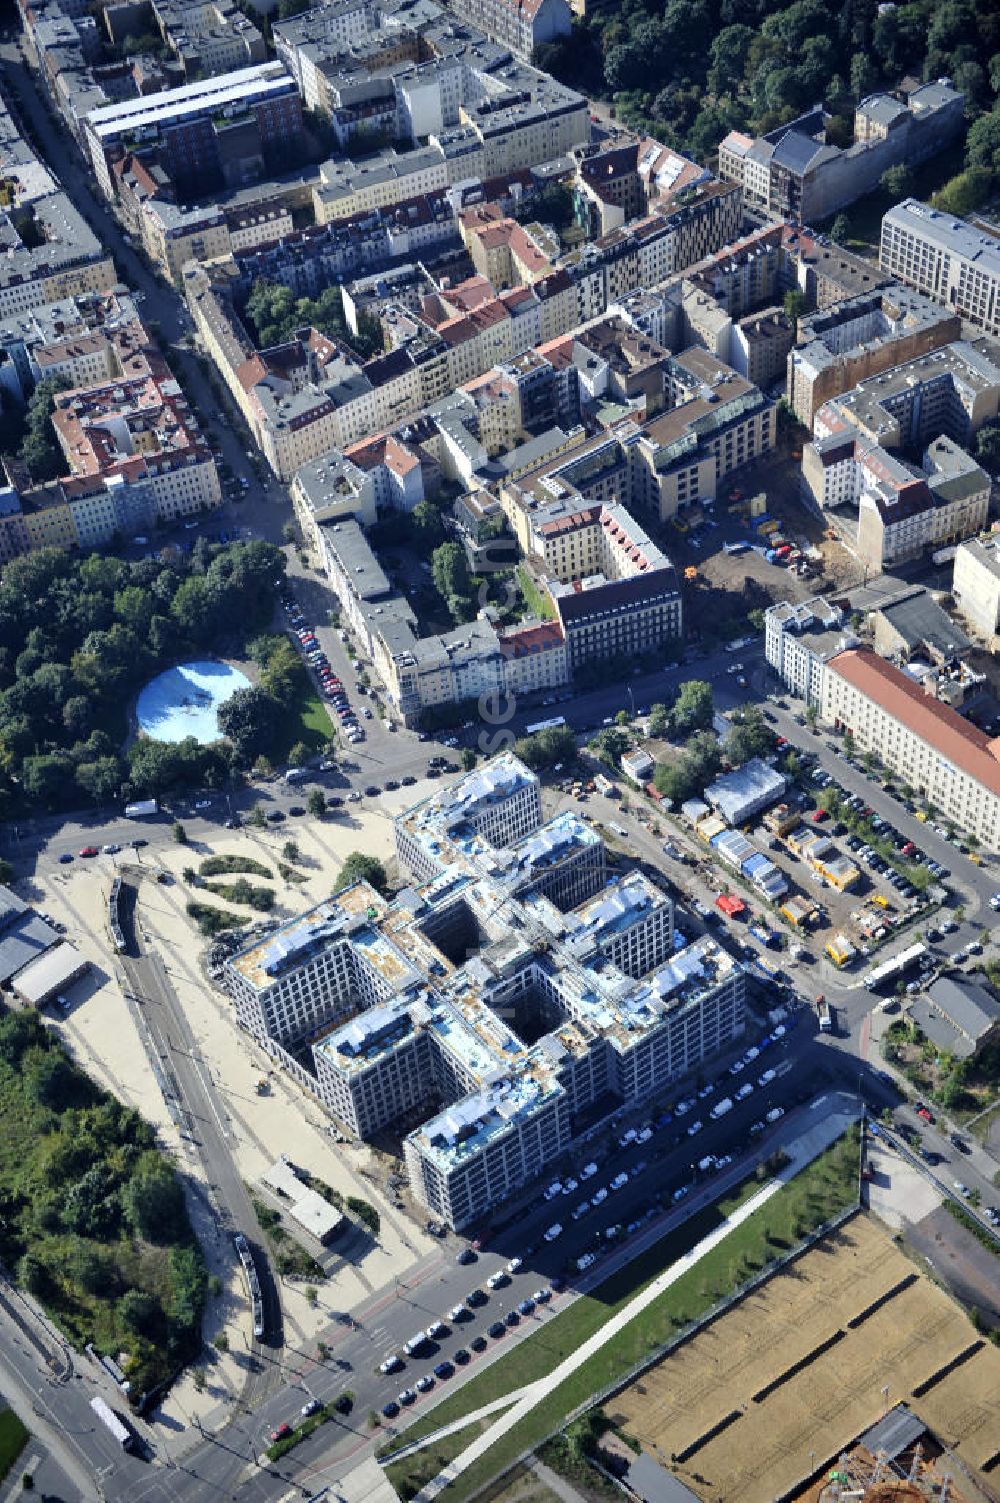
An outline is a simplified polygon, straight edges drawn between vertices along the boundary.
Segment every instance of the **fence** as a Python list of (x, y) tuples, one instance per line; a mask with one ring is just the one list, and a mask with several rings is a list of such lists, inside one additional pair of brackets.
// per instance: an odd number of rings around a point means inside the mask
[[(721, 1315), (726, 1313), (746, 1297), (795, 1261), (818, 1242), (850, 1221), (861, 1209), (860, 1200), (848, 1206), (806, 1234), (795, 1247), (768, 1262), (758, 1273), (721, 1298), (672, 1337), (645, 1356), (629, 1370), (572, 1410), (559, 1424), (514, 1459), (472, 1495), (473, 1499), (518, 1467), (526, 1464), (534, 1453), (588, 1411), (604, 1404), (697, 1335)], [(404, 1458), (406, 1451), (381, 1458), (383, 1466)], [(428, 1444), (433, 1437), (424, 1437), (421, 1445)]]

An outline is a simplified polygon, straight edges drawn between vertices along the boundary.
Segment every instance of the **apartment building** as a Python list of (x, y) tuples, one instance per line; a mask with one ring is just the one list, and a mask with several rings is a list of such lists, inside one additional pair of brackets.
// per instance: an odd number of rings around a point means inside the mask
[(249, 129), (256, 154), (294, 145), (302, 131), (301, 101), (293, 78), (279, 62), (266, 62), (211, 78), (93, 109), (83, 122), (84, 144), (101, 187), (110, 200), (115, 196), (113, 162), (131, 152), (156, 149), (157, 160), (172, 181), (184, 185), (185, 191), (215, 188), (223, 179), (222, 145), (226, 132), (241, 126)]
[(782, 602), (769, 607), (765, 613), (765, 658), (790, 692), (818, 710), (822, 701), (825, 666), (833, 657), (858, 643), (841, 606), (833, 601), (819, 597), (797, 604)]
[(910, 197), (894, 207), (883, 217), (880, 244), (880, 265), (890, 275), (920, 291), (958, 316), (994, 335), (1000, 334), (1000, 244), (994, 234)]
[(522, 60), (530, 62), (534, 48), (570, 34), (572, 15), (567, 0), (463, 0), (462, 18), (483, 30), (491, 39), (507, 47)]
[(819, 222), (875, 188), (886, 169), (899, 165), (915, 166), (936, 153), (963, 129), (964, 98), (945, 79), (911, 88), (905, 95), (876, 94), (860, 102), (854, 117), (854, 143), (845, 149), (827, 143), (828, 114), (819, 105), (747, 144), (745, 135), (732, 132), (720, 146), (720, 175), (740, 184), (748, 204), (767, 214), (803, 224)]
[(986, 526), (990, 499), (990, 478), (979, 465), (946, 435), (934, 439), (924, 454), (921, 469), (900, 466), (891, 456), (870, 451), (862, 457), (857, 469), (861, 478), (857, 540), (859, 554), (865, 562), (880, 568), (915, 557), (929, 548), (962, 541), (980, 531)]
[(971, 538), (956, 549), (953, 573), (952, 592), (957, 610), (971, 626), (991, 643), (1000, 630), (1000, 554), (997, 537), (993, 535), (986, 538)]
[(911, 676), (864, 648), (852, 648), (833, 657), (826, 666), (820, 712), (823, 720), (839, 729), (851, 731), (859, 751), (872, 751), (891, 771), (937, 807), (945, 819), (979, 840), (984, 850), (995, 851), (1000, 810), (1000, 738), (991, 738), (917, 684)]
[(891, 276), (867, 261), (844, 250), (824, 236), (818, 236), (796, 225), (787, 224), (782, 227), (782, 245), (785, 256), (783, 272), (786, 287), (796, 287), (804, 294), (807, 308), (824, 308), (831, 304), (869, 293), (891, 282)]
[(56, 546), (85, 550), (104, 547), (115, 537), (131, 537), (220, 504), (221, 489), (214, 460), (172, 372), (138, 320), (131, 299), (108, 294), (79, 297), (31, 311), (0, 331), (0, 343), (8, 354), (13, 399), (22, 403), (37, 381), (57, 373), (79, 383), (55, 397), (51, 424), (66, 459), (67, 473), (54, 482), (34, 486), (23, 468), (11, 462), (12, 485), (5, 493), (2, 548), (7, 557), (39, 547)]
[(26, 243), (9, 213), (0, 211), (0, 230), (5, 250), (0, 262), (0, 319), (6, 319), (41, 306), (77, 296), (110, 291), (118, 281), (112, 257), (105, 250), (95, 234), (64, 193), (54, 192), (33, 201), (27, 206), (34, 232)]
[(831, 304), (799, 320), (796, 348), (789, 353), (787, 364), (787, 396), (801, 423), (811, 430), (816, 412), (825, 402), (848, 391), (860, 383), (911, 362), (961, 338), (961, 320), (957, 314), (944, 312), (926, 296), (893, 283), (866, 294)]
[(668, 364), (668, 410), (642, 427), (630, 449), (633, 503), (651, 507), (665, 521), (718, 495), (721, 483), (736, 470), (773, 447), (775, 438), (775, 407), (758, 388), (704, 350), (693, 348), (671, 358)]
[[(861, 556), (874, 567), (914, 556), (927, 547), (972, 536), (984, 526), (989, 504), (989, 479), (964, 449), (978, 428), (996, 414), (1000, 397), (1000, 369), (992, 363), (988, 346), (959, 342), (863, 382), (847, 394), (823, 404), (814, 417), (814, 439), (803, 449), (802, 478), (804, 492), (820, 507), (841, 522)], [(911, 450), (918, 444), (925, 448), (920, 468), (892, 451)]]
[(263, 37), (251, 20), (230, 0), (152, 0), (152, 14), (163, 39), (178, 60), (187, 80), (221, 74), (265, 62), (267, 54)]
[(535, 777), (507, 753), (405, 813), (395, 823), (400, 863), (414, 880), (405, 897), (386, 903), (362, 882), (293, 920), (227, 962), (224, 979), (239, 1022), (352, 1133), (369, 1137), (418, 1110), (428, 1115), (403, 1144), (412, 1189), (434, 1214), (460, 1229), (522, 1187), (569, 1147), (600, 1102), (638, 1102), (731, 1044), (743, 1032), (745, 980), (742, 968), (710, 938), (688, 946), (674, 935), (671, 897), (637, 872), (607, 886), (604, 846), (593, 829), (569, 810), (542, 826)]
[(575, 283), (577, 295), (577, 321), (582, 322), (602, 314), (610, 304), (640, 288), (652, 288), (735, 240), (741, 230), (743, 214), (739, 189), (713, 180), (696, 183), (656, 202), (644, 218), (622, 226), (563, 256), (562, 265)]

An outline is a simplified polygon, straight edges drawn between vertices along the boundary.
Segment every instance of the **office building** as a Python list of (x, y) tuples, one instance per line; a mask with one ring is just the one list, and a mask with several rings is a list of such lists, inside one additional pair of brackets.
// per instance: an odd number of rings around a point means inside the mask
[(996, 851), (1000, 819), (1000, 738), (992, 738), (972, 725), (953, 709), (923, 689), (910, 675), (864, 648), (852, 648), (833, 657), (826, 666), (820, 712), (823, 720), (841, 730), (850, 730), (859, 752), (872, 751), (899, 779), (936, 806), (943, 818), (977, 839), (985, 850)]
[(237, 1019), (351, 1132), (366, 1138), (418, 1112), (425, 1119), (403, 1142), (411, 1190), (430, 1211), (456, 1230), (469, 1225), (540, 1174), (601, 1114), (650, 1096), (691, 1072), (742, 1034), (745, 979), (740, 965), (708, 937), (691, 944), (675, 929), (672, 898), (637, 871), (607, 886), (604, 848), (594, 829), (569, 810), (539, 828), (538, 784), (533, 775), (507, 753), (398, 817), (395, 828), (400, 865), (414, 883), (388, 904), (360, 882), (229, 960), (224, 983), (234, 999)]
[(1000, 243), (994, 233), (910, 198), (890, 209), (883, 218), (880, 245), (880, 264), (887, 273), (923, 293), (959, 317), (994, 335), (1000, 334)]
[(115, 197), (114, 162), (130, 153), (155, 151), (158, 162), (172, 182), (182, 185), (184, 191), (212, 190), (226, 180), (223, 169), (229, 139), (239, 130), (245, 134), (236, 152), (235, 181), (246, 181), (248, 159), (256, 163), (272, 151), (287, 151), (300, 138), (302, 126), (301, 101), (294, 80), (279, 62), (265, 63), (93, 110), (84, 118), (84, 141), (98, 180), (108, 199)]

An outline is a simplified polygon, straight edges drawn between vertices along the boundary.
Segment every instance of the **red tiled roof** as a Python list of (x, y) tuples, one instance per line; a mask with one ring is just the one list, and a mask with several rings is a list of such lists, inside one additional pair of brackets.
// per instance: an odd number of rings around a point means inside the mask
[(831, 659), (827, 666), (848, 683), (873, 700), (950, 762), (1000, 797), (1000, 738), (991, 738), (968, 722), (953, 709), (927, 694), (907, 675), (868, 648), (847, 649)]

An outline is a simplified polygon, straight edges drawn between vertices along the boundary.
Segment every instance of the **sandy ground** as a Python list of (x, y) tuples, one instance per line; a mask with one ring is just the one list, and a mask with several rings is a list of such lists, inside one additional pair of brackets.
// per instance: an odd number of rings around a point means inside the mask
[[(404, 1272), (435, 1245), (412, 1218), (393, 1208), (380, 1189), (386, 1171), (368, 1148), (334, 1144), (323, 1112), (230, 1022), (230, 1001), (208, 983), (199, 961), (206, 945), (185, 912), (191, 891), (181, 874), (213, 853), (249, 855), (272, 869), (277, 902), (270, 918), (290, 917), (330, 894), (344, 858), (360, 849), (388, 862), (393, 852), (391, 817), (426, 791), (421, 785), (382, 796), (377, 806), (321, 823), (305, 818), (267, 829), (218, 830), (208, 842), (162, 846), (141, 852), (140, 864), (149, 871), (165, 867), (176, 879), (171, 885), (140, 881), (138, 915), (145, 934), (159, 952), (217, 1090), (220, 1111), (241, 1176), (252, 1186), (282, 1152), (346, 1195), (355, 1193), (376, 1205), (382, 1222), (379, 1243), (353, 1238), (359, 1252), (335, 1263), (330, 1278), (317, 1284), (319, 1298), (314, 1308), (306, 1298), (307, 1283), (284, 1280), (281, 1292), (289, 1347), (312, 1352), (332, 1317), (349, 1310)], [(181, 1142), (164, 1104), (122, 987), (107, 932), (106, 909), (113, 860), (103, 855), (92, 863), (54, 872), (35, 888), (40, 906), (67, 925), (67, 937), (93, 961), (93, 972), (69, 991), (73, 1010), (57, 1024), (77, 1058), (100, 1082), (140, 1110), (157, 1127), (163, 1143), (199, 1181), (202, 1167), (191, 1146)], [(241, 1388), (246, 1357), (246, 1302), (238, 1279), (211, 1300), (204, 1327), (208, 1343), (224, 1330), (230, 1352), (209, 1351), (206, 1390), (198, 1394), (189, 1374), (174, 1390), (168, 1403), (179, 1423), (205, 1418)], [(231, 1260), (216, 1258), (216, 1232), (206, 1204), (193, 1202), (194, 1221), (214, 1272), (231, 1271)], [(282, 880), (277, 865), (287, 840), (298, 843), (301, 883)], [(269, 1077), (270, 1094), (258, 1097), (255, 1085), (262, 1074)], [(196, 894), (218, 907), (232, 907), (218, 897)], [(118, 859), (136, 861), (131, 851)]]
[(943, 1197), (920, 1171), (893, 1152), (870, 1146), (868, 1155), (873, 1177), (868, 1185), (868, 1203), (871, 1210), (893, 1230), (901, 1230), (905, 1225), (919, 1222), (937, 1209)]
[[(736, 1420), (672, 1470), (704, 1499), (742, 1498), (745, 1503), (766, 1503), (809, 1471), (814, 1461), (834, 1454), (882, 1415), (887, 1384), (890, 1404), (906, 1401), (975, 1471), (995, 1451), (1000, 1430), (1000, 1352), (988, 1345), (917, 1400), (911, 1389), (977, 1339), (971, 1323), (950, 1297), (923, 1276), (851, 1332), (844, 1323), (915, 1270), (875, 1219), (861, 1215), (794, 1263), (606, 1406), (608, 1413), (664, 1465), (735, 1410)], [(755, 1402), (752, 1395), (840, 1329), (845, 1337), (771, 1394)]]

